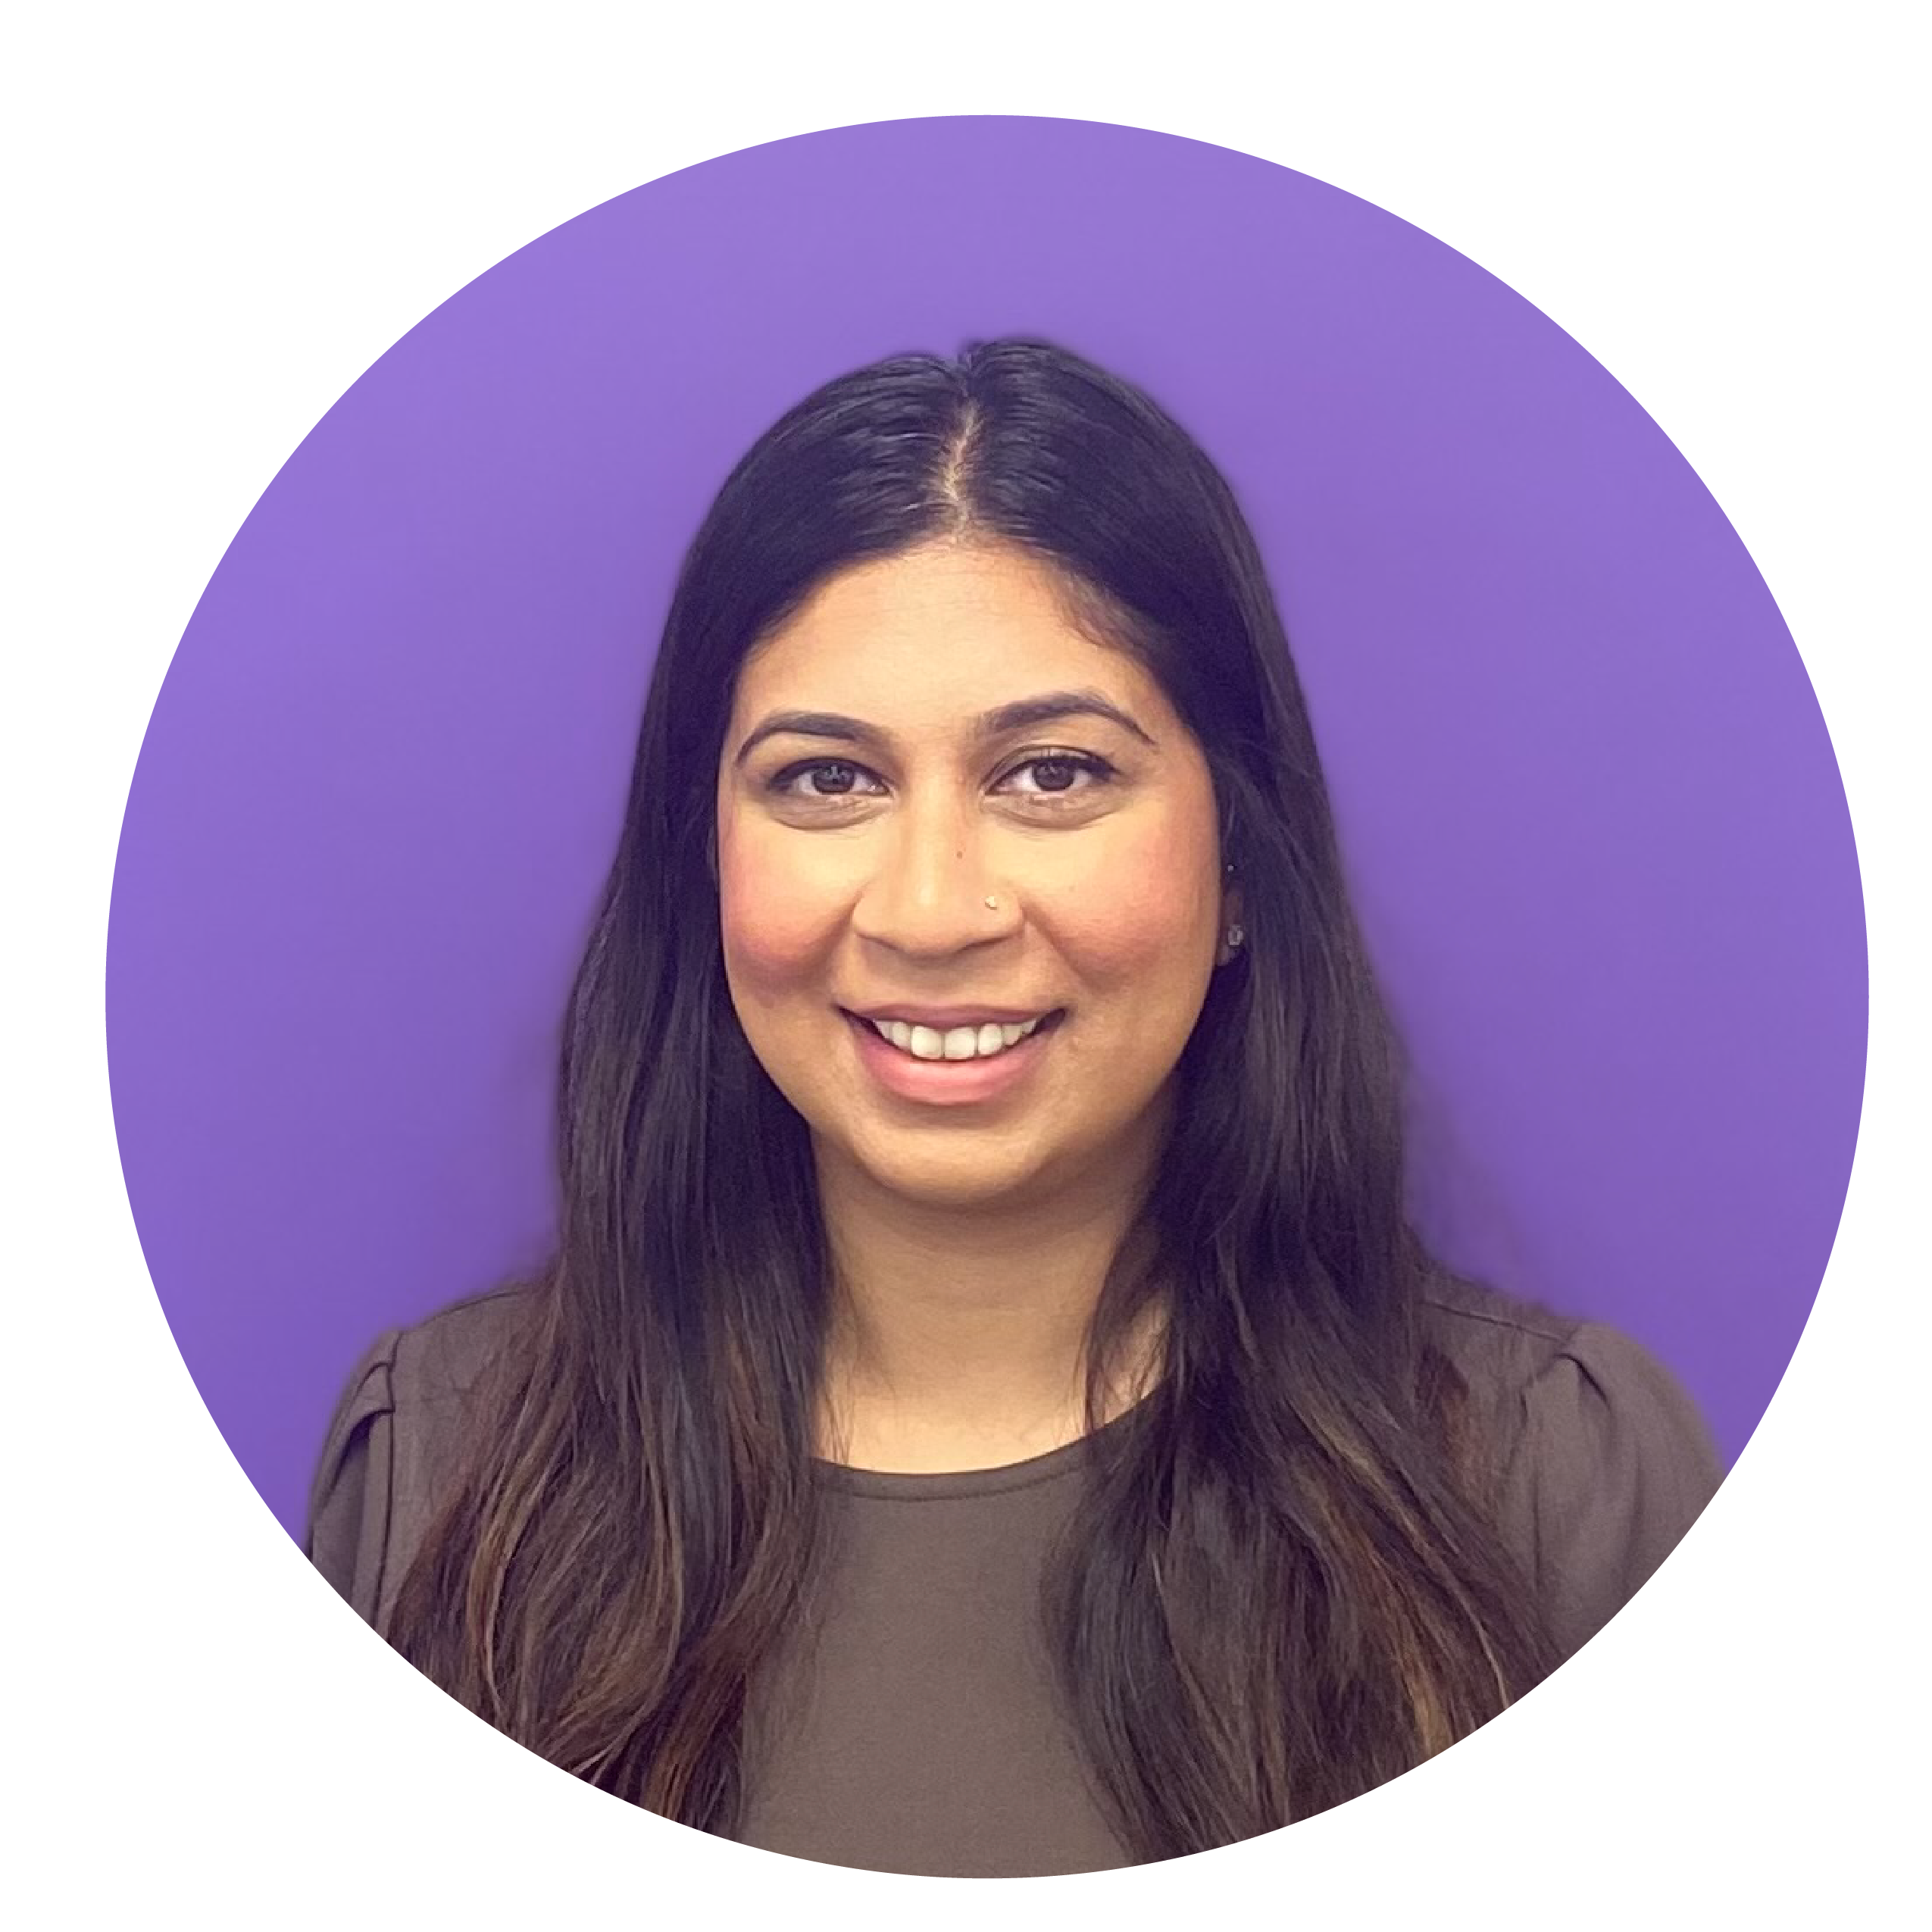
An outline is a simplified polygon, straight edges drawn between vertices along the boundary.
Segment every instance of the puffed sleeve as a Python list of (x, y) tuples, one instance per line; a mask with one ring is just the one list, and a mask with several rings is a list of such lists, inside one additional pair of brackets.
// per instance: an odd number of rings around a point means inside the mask
[(389, 1549), (393, 1483), (395, 1355), (401, 1331), (391, 1330), (377, 1340), (358, 1364), (339, 1400), (324, 1440), (311, 1492), (305, 1551), (311, 1562), (365, 1620), (374, 1622)]
[(1607, 1327), (1583, 1324), (1533, 1377), (1524, 1392), (1521, 1431), (1505, 1480), (1508, 1512), (1517, 1524), (1557, 1641), (1566, 1657), (1588, 1640), (1637, 1593), (1696, 1521), (1722, 1479), (1723, 1468), (1696, 1405), (1662, 1365), (1641, 1346)]

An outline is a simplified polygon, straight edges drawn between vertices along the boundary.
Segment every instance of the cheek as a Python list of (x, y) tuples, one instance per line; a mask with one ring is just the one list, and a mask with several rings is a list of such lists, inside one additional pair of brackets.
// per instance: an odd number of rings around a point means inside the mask
[(734, 987), (762, 1001), (780, 998), (819, 972), (836, 943), (838, 928), (836, 902), (802, 871), (795, 858), (752, 837), (722, 841), (719, 877), (721, 933), (729, 976)]
[(1202, 889), (1205, 871), (1198, 839), (1177, 834), (1140, 837), (1111, 856), (1111, 862), (1061, 899), (1058, 925), (1064, 945), (1080, 958), (1083, 977), (1097, 987), (1144, 993), (1158, 1003), (1196, 996), (1211, 958), (1217, 902)]

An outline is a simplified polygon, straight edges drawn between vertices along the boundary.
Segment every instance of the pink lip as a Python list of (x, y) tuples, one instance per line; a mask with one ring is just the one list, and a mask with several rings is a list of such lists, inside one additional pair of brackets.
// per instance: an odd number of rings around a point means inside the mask
[(962, 1105), (983, 1102), (1003, 1096), (1026, 1079), (1038, 1062), (1055, 1027), (1047, 1023), (1012, 1047), (986, 1060), (920, 1061), (882, 1038), (871, 1022), (849, 1014), (846, 1016), (856, 1036), (861, 1062), (884, 1089), (902, 1099), (935, 1105)]
[(854, 1010), (856, 1017), (868, 1020), (900, 1020), (909, 1024), (924, 1024), (941, 1031), (962, 1025), (977, 1026), (988, 1023), (1021, 1024), (1043, 1015), (1045, 1010), (1036, 1008), (1024, 1009), (958, 1005), (921, 1007), (911, 1003), (899, 1003)]

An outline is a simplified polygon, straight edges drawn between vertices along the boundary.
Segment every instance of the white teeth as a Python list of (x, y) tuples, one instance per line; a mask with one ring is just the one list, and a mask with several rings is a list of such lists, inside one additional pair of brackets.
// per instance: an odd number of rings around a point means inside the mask
[(876, 1030), (895, 1046), (925, 1061), (959, 1061), (989, 1056), (1004, 1051), (1032, 1033), (1041, 1022), (1036, 1019), (1022, 1023), (986, 1023), (977, 1027), (966, 1026), (941, 1031), (934, 1028), (896, 1020), (872, 1021)]

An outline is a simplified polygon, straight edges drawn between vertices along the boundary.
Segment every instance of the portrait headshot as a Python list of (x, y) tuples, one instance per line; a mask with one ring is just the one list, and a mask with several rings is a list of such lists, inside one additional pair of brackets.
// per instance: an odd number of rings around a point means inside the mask
[(1454, 252), (1363, 202), (1246, 156), (1130, 129), (988, 117), (848, 128), (729, 156), (596, 208), (479, 278), (371, 368), (275, 480), (209, 586), (155, 712), (124, 827), (109, 943), (109, 1050), (129, 1199), (181, 1350), (239, 1460), (345, 1610), (467, 1712), (565, 1773), (664, 1818), (768, 1852), (880, 1872), (980, 1878), (1092, 1873), (1215, 1850), (1315, 1817), (1432, 1759), (1530, 1694), (1612, 1622), (1692, 1530), (1772, 1395), (1821, 1275), (1849, 1174), (1864, 1061), (1864, 929), (1843, 795), (1801, 664), (1742, 545), (1662, 431), (1558, 327)]

